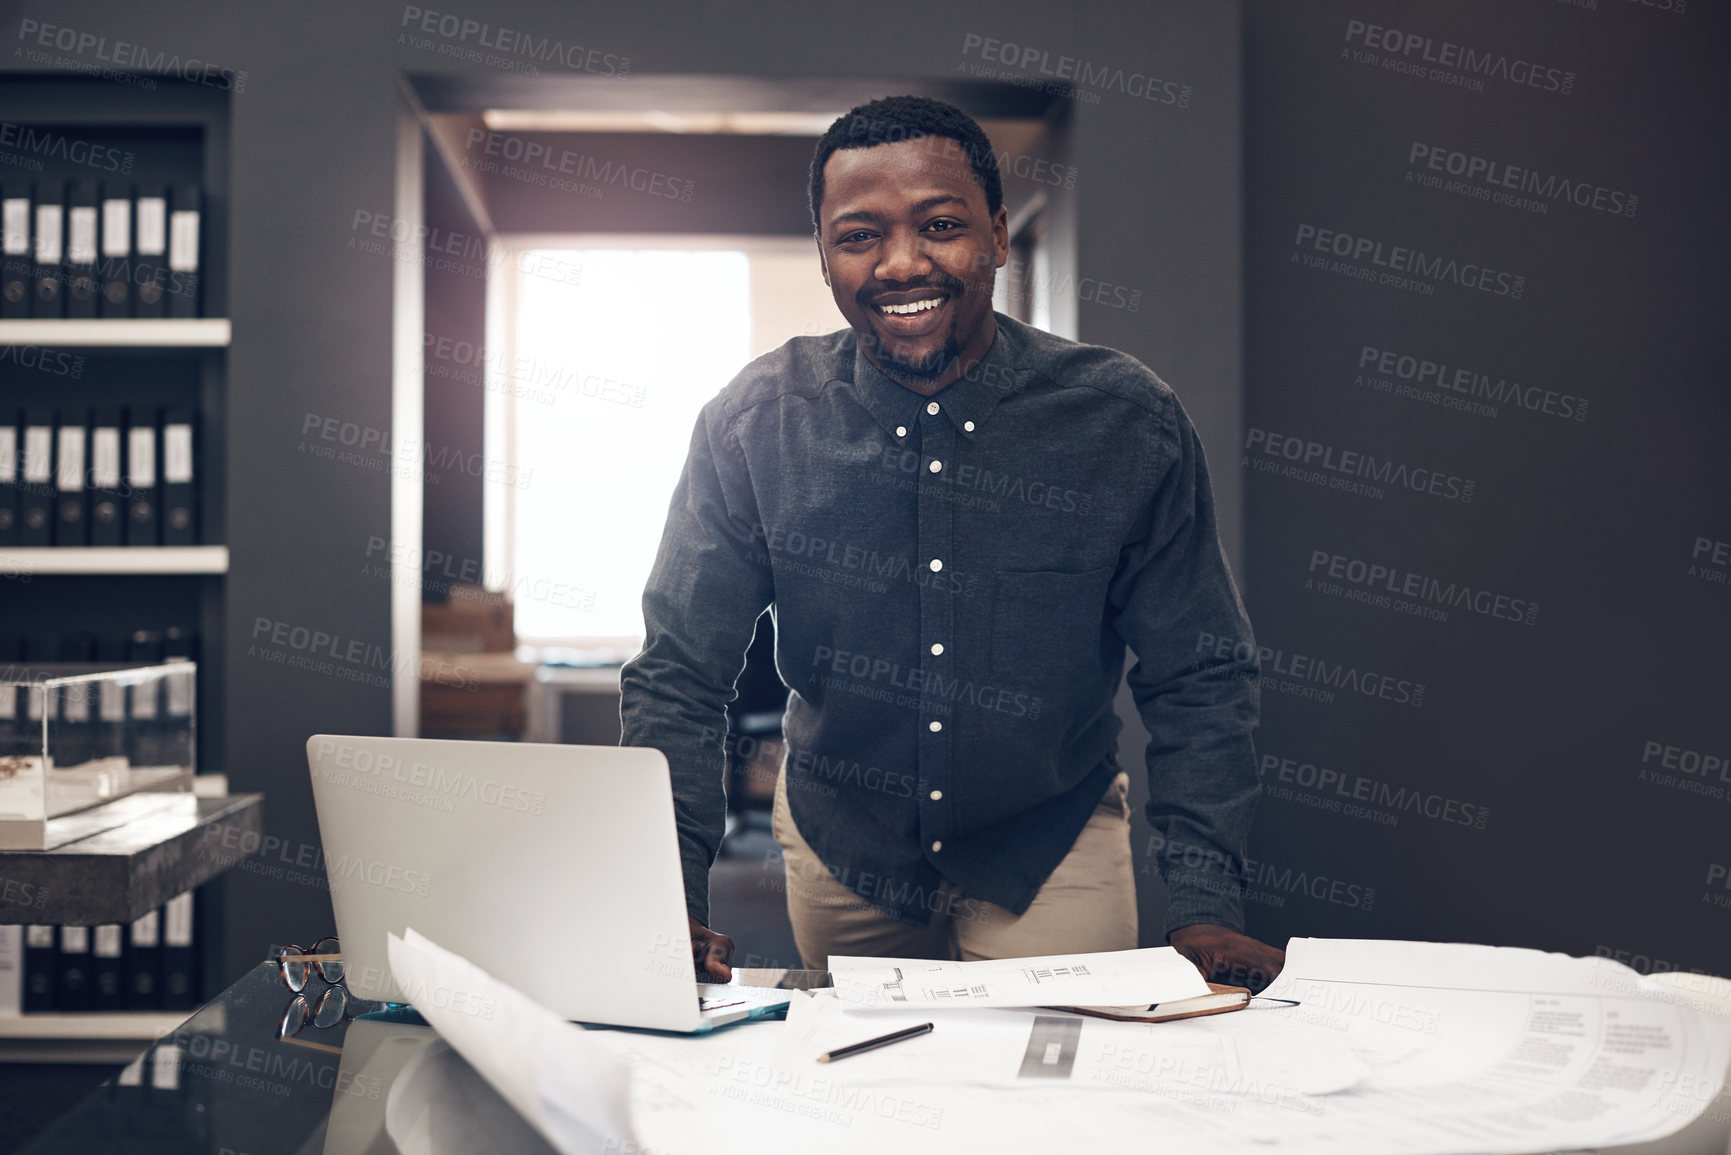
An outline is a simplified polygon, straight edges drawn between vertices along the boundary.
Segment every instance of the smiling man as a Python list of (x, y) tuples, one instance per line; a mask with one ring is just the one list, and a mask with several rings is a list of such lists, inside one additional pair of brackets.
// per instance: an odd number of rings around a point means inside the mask
[(1280, 970), (1283, 953), (1242, 934), (1243, 849), (1258, 789), (1251, 733), (1257, 719), (1256, 647), (1217, 538), (1206, 468), (1197, 435), (1170, 387), (1129, 355), (1048, 335), (992, 310), (993, 278), (1008, 256), (1007, 218), (991, 143), (970, 117), (936, 100), (897, 96), (852, 109), (820, 139), (811, 168), (810, 199), (822, 274), (850, 328), (824, 337), (797, 337), (747, 367), (701, 412), (644, 598), (645, 648), (621, 671), (623, 744), (658, 747), (670, 761), (695, 958), (711, 978), (727, 978), (734, 943), (708, 926), (708, 874), (722, 835), (725, 713), (761, 610), (773, 614), (777, 670), (790, 689), (773, 824), (786, 861), (788, 912), (806, 965), (823, 968), (830, 954), (974, 959), (1135, 948), (1138, 938), (1135, 873), (1114, 703), (1128, 647), (1137, 658), (1127, 677), (1147, 730), (1153, 855), (1169, 891), (1166, 938), (1212, 978), (1262, 985)]

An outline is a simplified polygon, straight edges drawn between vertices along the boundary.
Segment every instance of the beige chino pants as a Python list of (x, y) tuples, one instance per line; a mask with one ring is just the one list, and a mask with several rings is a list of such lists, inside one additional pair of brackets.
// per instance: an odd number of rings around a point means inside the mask
[(973, 960), (1129, 949), (1137, 947), (1138, 922), (1134, 873), (1129, 835), (1128, 774), (1119, 772), (1072, 847), (1022, 915), (964, 893), (946, 879), (927, 905), (935, 909), (929, 927), (914, 927), (896, 920), (836, 880), (798, 831), (789, 812), (785, 765), (777, 782), (771, 825), (785, 861), (788, 910), (796, 942), (807, 968), (826, 969), (829, 955)]

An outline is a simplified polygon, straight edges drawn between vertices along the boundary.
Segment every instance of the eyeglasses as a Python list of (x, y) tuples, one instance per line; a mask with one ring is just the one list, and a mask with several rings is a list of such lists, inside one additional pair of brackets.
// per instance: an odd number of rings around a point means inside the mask
[(291, 945), (285, 946), (276, 957), (279, 975), (292, 992), (301, 992), (305, 986), (309, 972), (314, 971), (327, 983), (341, 984), (345, 976), (339, 940), (335, 937), (325, 937), (315, 942), (310, 949)]
[[(328, 1028), (348, 1018), (348, 992), (343, 984), (344, 968), (338, 939), (326, 936), (307, 948), (290, 945), (283, 948), (276, 959), (279, 976), (295, 995), (286, 1009), (279, 1025), (278, 1038), (287, 1042), (310, 1023), (317, 1028)], [(314, 1006), (303, 991), (310, 974), (315, 972), (329, 985)]]

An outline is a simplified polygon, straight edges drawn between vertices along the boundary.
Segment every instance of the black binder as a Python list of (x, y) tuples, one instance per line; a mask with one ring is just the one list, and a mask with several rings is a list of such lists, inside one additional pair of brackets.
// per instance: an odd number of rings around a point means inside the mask
[(166, 265), (168, 237), (167, 199), (163, 187), (140, 185), (135, 202), (134, 229), (134, 315), (141, 318), (159, 318), (166, 315), (166, 294), (169, 271)]
[(103, 318), (125, 318), (132, 314), (132, 203), (129, 186), (106, 184), (101, 208), (102, 224), (99, 281), (101, 297), (98, 310)]
[(191, 1009), (198, 1005), (196, 962), (194, 947), (194, 894), (189, 891), (170, 900), (164, 908), (163, 929), (163, 976), (161, 1004), (164, 1009), (175, 1010)]
[(125, 541), (128, 546), (153, 546), (158, 544), (160, 519), (157, 484), (157, 434), (154, 409), (134, 408), (128, 411), (128, 420), (125, 463), (126, 522)]
[(29, 547), (47, 546), (53, 542), (53, 444), (54, 432), (51, 411), (33, 408), (27, 410), (22, 444), (19, 495), (19, 545)]
[(64, 186), (50, 182), (38, 186), (34, 208), (34, 254), (31, 316), (41, 318), (57, 318), (64, 315), (63, 277), (65, 219)]
[(0, 546), (15, 546), (19, 544), (18, 493), (21, 467), (21, 438), (20, 413), (12, 409), (0, 409)]
[(162, 958), (159, 910), (153, 910), (133, 921), (128, 929), (126, 1003), (127, 1009), (138, 1010), (156, 1009), (159, 1004)]
[(92, 1009), (98, 1011), (119, 1011), (126, 1006), (124, 947), (123, 928), (118, 924), (101, 924), (92, 928)]
[(196, 184), (174, 185), (169, 231), (168, 265), (169, 269), (169, 316), (177, 318), (199, 317), (200, 271), (201, 192)]
[(89, 1009), (91, 1000), (91, 985), (90, 928), (85, 926), (61, 926), (59, 930), (59, 940), (55, 963), (56, 968), (55, 1011), (80, 1011)]
[(26, 928), (23, 963), (24, 969), (23, 1008), (25, 1013), (47, 1012), (55, 1009), (55, 957), (56, 927), (49, 925), (31, 925)]
[(98, 184), (93, 181), (76, 181), (69, 186), (67, 206), (67, 225), (65, 267), (66, 316), (70, 318), (93, 319), (98, 315), (98, 289), (97, 272), (100, 213), (98, 202)]
[(111, 406), (95, 409), (90, 435), (88, 480), (89, 486), (89, 543), (94, 546), (121, 546), (125, 539), (125, 501), (122, 489), (123, 475), (122, 429), (120, 409)]
[(165, 410), (163, 422), (161, 474), (162, 486), (162, 544), (180, 546), (196, 544), (198, 540), (195, 462), (194, 420), (191, 411), (172, 407)]
[(83, 546), (89, 544), (89, 535), (86, 480), (88, 465), (88, 417), (85, 409), (67, 408), (60, 411), (60, 423), (56, 433), (55, 500), (55, 520), (54, 543), (59, 546)]
[(6, 182), (0, 189), (0, 259), (0, 319), (16, 319), (29, 317), (31, 311), (32, 249), (31, 245), (33, 201), (30, 186), (16, 182)]

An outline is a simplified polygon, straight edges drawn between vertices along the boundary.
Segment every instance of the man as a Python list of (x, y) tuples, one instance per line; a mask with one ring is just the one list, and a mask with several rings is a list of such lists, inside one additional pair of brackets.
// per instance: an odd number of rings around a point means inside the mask
[(810, 197), (822, 274), (851, 329), (792, 340), (747, 367), (701, 411), (644, 598), (645, 648), (621, 671), (623, 743), (661, 748), (671, 767), (695, 958), (710, 978), (727, 979), (734, 943), (708, 927), (708, 874), (722, 834), (725, 713), (760, 611), (773, 614), (777, 670), (790, 689), (774, 826), (786, 860), (789, 916), (807, 966), (824, 967), (829, 954), (982, 958), (1136, 947), (1135, 880), (1113, 702), (1128, 642), (1138, 659), (1128, 678), (1152, 739), (1147, 754), (1159, 865), (1170, 892), (1167, 939), (1211, 977), (1262, 985), (1280, 971), (1282, 952), (1241, 934), (1242, 851), (1258, 788), (1251, 736), (1258, 710), (1251, 631), (1219, 547), (1202, 447), (1171, 389), (1127, 354), (1056, 338), (991, 310), (993, 277), (1008, 257), (1007, 215), (990, 141), (965, 113), (930, 99), (897, 96), (858, 107), (832, 124), (813, 156)]

